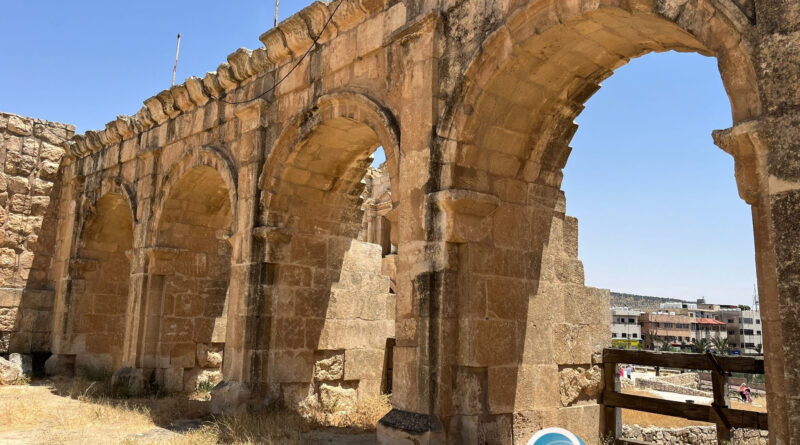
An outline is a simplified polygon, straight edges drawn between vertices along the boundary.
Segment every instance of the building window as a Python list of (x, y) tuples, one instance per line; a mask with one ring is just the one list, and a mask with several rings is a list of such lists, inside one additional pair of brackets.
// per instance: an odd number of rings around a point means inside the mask
[(753, 324), (753, 319), (751, 318), (745, 318), (743, 319), (745, 324)]
[(760, 324), (760, 319), (757, 319), (755, 320), (756, 324)]
[(728, 323), (734, 323), (734, 319), (728, 319)]
[(622, 338), (627, 338), (627, 334), (626, 333), (622, 333)]
[(636, 338), (639, 336), (635, 333), (632, 333), (631, 336), (631, 338)]
[(756, 331), (757, 336), (758, 335), (762, 335), (762, 332), (759, 330), (760, 331)]
[(629, 317), (628, 322), (632, 324), (635, 323), (635, 319), (634, 318), (630, 318)]

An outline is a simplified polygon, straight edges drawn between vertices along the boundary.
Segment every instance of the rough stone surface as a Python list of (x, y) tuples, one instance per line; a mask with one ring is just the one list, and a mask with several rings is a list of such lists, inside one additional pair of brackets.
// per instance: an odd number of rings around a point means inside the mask
[(62, 182), (57, 170), (65, 150), (59, 145), (76, 132), (73, 126), (0, 112), (0, 323), (0, 353), (26, 353), (49, 350), (53, 302), (53, 279), (50, 262), (54, 252), (57, 223), (57, 206)]
[[(34, 120), (0, 114), (2, 144), (0, 280), (16, 302), (0, 305), (0, 345), (15, 353), (42, 347), (79, 367), (154, 369), (159, 383), (173, 385), (210, 362), (208, 355), (197, 356), (198, 344), (224, 344), (223, 377), (214, 402), (218, 408), (282, 400), (291, 404), (338, 391), (375, 392), (391, 383), (395, 413), (420, 413), (428, 430), (410, 432), (384, 422), (379, 432), (384, 443), (524, 443), (523, 432), (558, 424), (594, 441), (602, 419), (593, 370), (609, 336), (609, 292), (585, 287), (575, 218), (569, 217), (561, 185), (578, 114), (602, 82), (627, 61), (650, 52), (691, 51), (715, 57), (731, 104), (733, 127), (713, 133), (715, 142), (733, 157), (739, 194), (752, 208), (764, 337), (771, 442), (779, 444), (800, 442), (800, 227), (800, 158), (797, 147), (800, 70), (798, 2), (729, 0), (599, 1), (595, 0), (439, 1), (411, 2), (346, 0), (325, 29), (326, 17), (337, 6), (316, 3), (260, 37), (264, 49), (236, 51), (214, 72), (153, 95), (134, 117), (124, 116), (66, 142), (38, 133)], [(342, 378), (339, 372), (319, 371), (316, 359), (344, 352)], [(369, 171), (370, 156), (379, 145), (386, 151), (385, 180)], [(309, 58), (273, 89), (273, 79), (282, 78), (310, 46)], [(25, 299), (44, 297), (31, 312)]]
[(22, 370), (20, 366), (13, 362), (0, 357), (0, 385), (6, 385), (14, 383), (19, 377), (23, 375)]
[[(703, 427), (669, 428), (659, 428), (651, 427), (643, 428), (637, 425), (623, 425), (623, 438), (658, 444), (671, 445), (682, 445), (686, 444), (699, 445), (717, 445), (716, 427), (712, 426)], [(732, 443), (739, 445), (767, 445), (769, 436), (767, 431), (739, 429), (733, 431)]]
[(11, 353), (13, 354), (9, 354), (9, 361), (17, 366), (21, 370), (22, 375), (30, 377), (32, 376), (33, 368), (33, 361), (31, 355), (27, 354)]
[(147, 383), (141, 370), (129, 367), (118, 369), (112, 376), (111, 385), (114, 393), (124, 396), (130, 396), (132, 397), (144, 395)]
[(212, 392), (210, 410), (212, 414), (232, 414), (246, 410), (248, 401), (250, 396), (250, 391), (243, 384), (236, 382), (227, 382), (223, 380), (215, 386)]

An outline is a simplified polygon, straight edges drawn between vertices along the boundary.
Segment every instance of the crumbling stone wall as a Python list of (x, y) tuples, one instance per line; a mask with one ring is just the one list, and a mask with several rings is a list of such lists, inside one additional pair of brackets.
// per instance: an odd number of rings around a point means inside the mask
[(58, 200), (61, 185), (58, 167), (65, 151), (60, 145), (75, 133), (74, 126), (0, 112), (0, 219), (0, 350), (0, 355), (11, 352), (26, 353), (49, 350), (53, 296), (53, 278), (50, 271), (50, 263), (54, 250)]

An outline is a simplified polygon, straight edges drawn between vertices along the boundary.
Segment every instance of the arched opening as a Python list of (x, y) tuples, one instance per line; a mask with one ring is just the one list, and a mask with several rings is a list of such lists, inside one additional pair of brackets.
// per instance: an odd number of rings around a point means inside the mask
[(229, 241), (232, 233), (233, 217), (229, 191), (219, 172), (212, 167), (201, 165), (188, 170), (170, 188), (158, 221), (156, 247), (152, 249), (150, 257), (152, 276), (150, 289), (152, 330), (146, 328), (152, 340), (145, 347), (154, 353), (155, 360), (150, 363), (156, 370), (155, 380), (169, 391), (191, 391), (204, 381), (215, 385), (221, 378), (221, 369), (225, 339), (227, 293), (230, 278), (232, 246)]
[[(589, 101), (577, 121), (580, 125), (571, 143), (573, 148), (564, 171), (563, 187), (568, 200), (567, 209), (581, 221), (579, 256), (585, 266), (586, 284), (611, 289), (611, 347), (619, 349), (669, 350), (676, 352), (703, 352), (708, 349), (721, 354), (756, 354), (755, 345), (764, 343), (750, 339), (761, 331), (759, 315), (738, 306), (752, 305), (755, 274), (753, 235), (749, 205), (737, 196), (733, 158), (714, 145), (708, 130), (732, 125), (729, 104), (714, 59), (697, 54), (665, 53), (645, 55), (618, 69)], [(674, 391), (685, 391), (681, 398), (702, 406), (711, 404), (710, 372), (689, 371), (671, 377), (667, 371), (638, 366), (623, 378), (623, 392), (656, 398), (676, 397)], [(714, 424), (628, 410), (621, 412), (625, 439), (652, 441), (653, 437), (628, 426), (655, 427), (653, 432), (668, 428), (693, 428), (668, 431), (679, 434), (702, 431), (714, 435)], [(763, 375), (749, 376), (754, 402), (746, 405), (730, 400), (732, 407), (765, 412)], [(738, 320), (747, 318), (750, 326), (741, 328)], [(731, 382), (741, 382), (742, 374), (731, 377)], [(761, 434), (753, 429), (739, 434)], [(739, 334), (750, 328), (748, 339)]]
[(123, 339), (130, 275), (130, 262), (128, 251), (132, 248), (133, 238), (131, 208), (121, 194), (107, 193), (98, 200), (85, 226), (78, 248), (76, 258), (72, 263), (72, 289), (74, 297), (74, 323), (72, 331), (71, 353), (75, 354), (76, 372), (95, 377), (111, 372), (121, 365)]
[(736, 123), (758, 113), (759, 105), (749, 51), (730, 18), (707, 1), (689, 1), (678, 11), (650, 11), (643, 5), (613, 7), (541, 1), (517, 10), (484, 44), (478, 60), (467, 72), (463, 97), (442, 135), (452, 142), (445, 147), (446, 152), (442, 188), (470, 190), (472, 200), (496, 203), (496, 209), (484, 219), (475, 219), (481, 226), (467, 242), (456, 238), (460, 281), (467, 284), (459, 292), (458, 320), (445, 327), (459, 334), (443, 340), (443, 350), (458, 350), (456, 356), (443, 359), (453, 369), (452, 382), (439, 385), (437, 403), (449, 433), (468, 443), (490, 434), (504, 443), (528, 437), (547, 424), (562, 426), (589, 440), (598, 437), (602, 414), (598, 402), (602, 386), (601, 351), (610, 344), (609, 291), (586, 287), (577, 247), (578, 221), (566, 214), (566, 199), (560, 188), (571, 141), (578, 126), (573, 122), (603, 80), (631, 59), (648, 53), (672, 50), (716, 56)]
[[(368, 114), (357, 108), (344, 116), (323, 107), (322, 119), (305, 134), (292, 140), (284, 161), (272, 157), (262, 178), (264, 219), (272, 232), (266, 239), (265, 273), (262, 277), (271, 323), (267, 369), (261, 371), (262, 381), (270, 388), (268, 397), (280, 400), (290, 407), (310, 410), (334, 406), (336, 411), (345, 410), (362, 401), (390, 391), (391, 346), (394, 335), (395, 301), (392, 282), (394, 255), (391, 247), (389, 221), (392, 206), (390, 182), (394, 181), (394, 143), (362, 119)], [(376, 149), (388, 146), (386, 166), (371, 168)], [(270, 165), (282, 165), (273, 170)]]

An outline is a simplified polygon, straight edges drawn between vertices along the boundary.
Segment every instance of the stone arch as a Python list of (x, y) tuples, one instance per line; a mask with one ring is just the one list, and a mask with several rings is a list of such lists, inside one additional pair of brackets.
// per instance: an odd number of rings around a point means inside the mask
[(262, 195), (260, 216), (265, 244), (264, 271), (261, 279), (271, 319), (268, 338), (263, 340), (266, 369), (260, 371), (261, 387), (268, 388), (268, 398), (280, 399), (290, 407), (341, 399), (340, 410), (356, 397), (377, 394), (386, 388), (385, 362), (391, 348), (386, 346), (394, 336), (394, 295), (391, 291), (391, 278), (382, 272), (383, 261), (381, 245), (357, 240), (362, 227), (362, 182), (371, 161), (370, 155), (380, 146), (384, 148), (391, 185), (396, 188), (398, 177), (399, 130), (394, 118), (385, 108), (366, 96), (350, 93), (333, 93), (319, 98), (313, 108), (291, 120), (270, 153), (259, 181)]
[(451, 244), (460, 269), (454, 281), (462, 284), (451, 298), (457, 313), (454, 321), (444, 320), (442, 330), (449, 333), (431, 354), (444, 378), (432, 390), (431, 404), (454, 442), (474, 443), (489, 430), (501, 438), (498, 443), (514, 443), (526, 435), (525, 428), (546, 418), (584, 437), (597, 437), (601, 415), (598, 401), (601, 371), (596, 359), (610, 336), (607, 332), (610, 314), (597, 308), (608, 307), (608, 292), (584, 286), (583, 267), (577, 255), (577, 220), (566, 215), (566, 200), (560, 189), (563, 169), (570, 152), (569, 144), (578, 126), (573, 122), (602, 81), (631, 59), (652, 52), (677, 50), (717, 57), (736, 123), (759, 117), (761, 108), (749, 38), (751, 24), (736, 6), (725, 0), (653, 1), (578, 1), (534, 0), (515, 3), (519, 5), (481, 45), (437, 131), (443, 163), (438, 193), (430, 199), (441, 210), (435, 234)]
[[(372, 131), (372, 135), (366, 134), (364, 138), (374, 145), (367, 154), (371, 154), (377, 146), (382, 146), (386, 154), (386, 160), (393, 189), (397, 190), (400, 131), (396, 120), (389, 110), (367, 96), (358, 93), (344, 92), (325, 94), (317, 100), (315, 106), (291, 119), (277, 140), (266, 161), (259, 182), (261, 193), (261, 204), (266, 216), (271, 210), (277, 210), (282, 204), (277, 202), (282, 175), (291, 174), (294, 170), (303, 170), (293, 163), (305, 161), (298, 158), (302, 145), (306, 141), (322, 126), (333, 122), (359, 128), (366, 133)], [(355, 172), (340, 172), (340, 177), (357, 177), (359, 181), (365, 167), (360, 166)], [(342, 160), (344, 164), (352, 164), (354, 160)], [(338, 187), (344, 186), (339, 182)]]
[(69, 354), (75, 354), (76, 372), (91, 374), (113, 371), (119, 367), (122, 361), (125, 319), (131, 270), (130, 253), (133, 246), (134, 216), (132, 199), (122, 184), (116, 181), (103, 181), (100, 198), (84, 207), (83, 222), (79, 231), (78, 241), (70, 266), (72, 304), (70, 309), (72, 322)]
[(561, 2), (545, 0), (527, 2), (511, 14), (501, 27), (489, 36), (467, 70), (462, 86), (460, 99), (453, 104), (440, 126), (439, 135), (458, 142), (444, 147), (444, 159), (453, 159), (452, 174), (443, 178), (443, 188), (453, 187), (492, 192), (491, 179), (485, 174), (478, 174), (467, 184), (459, 183), (459, 172), (466, 169), (487, 171), (489, 176), (504, 176), (556, 186), (560, 185), (561, 172), (569, 153), (569, 142), (577, 127), (573, 121), (582, 110), (584, 104), (600, 87), (600, 82), (630, 60), (648, 53), (672, 50), (694, 52), (717, 57), (723, 82), (730, 99), (734, 124), (760, 116), (761, 108), (754, 67), (753, 51), (748, 40), (752, 26), (740, 9), (727, 0), (708, 0), (637, 2), (617, 0), (610, 2)]
[(238, 191), (237, 187), (238, 177), (233, 161), (229, 158), (225, 152), (217, 148), (205, 146), (203, 147), (186, 150), (179, 160), (173, 164), (161, 179), (161, 184), (154, 202), (154, 211), (151, 228), (148, 232), (150, 236), (148, 245), (154, 245), (158, 227), (160, 223), (165, 203), (176, 184), (191, 170), (197, 167), (205, 166), (215, 170), (225, 185), (232, 211), (232, 219), (236, 219), (238, 203)]
[(233, 246), (231, 240), (234, 230), (236, 206), (235, 173), (223, 155), (216, 150), (206, 148), (187, 152), (165, 175), (161, 194), (157, 198), (147, 256), (148, 285), (146, 303), (146, 316), (140, 329), (143, 334), (138, 360), (140, 368), (154, 372), (154, 380), (167, 391), (191, 391), (204, 380), (216, 384), (220, 379), (227, 315), (227, 297), (231, 271)]

